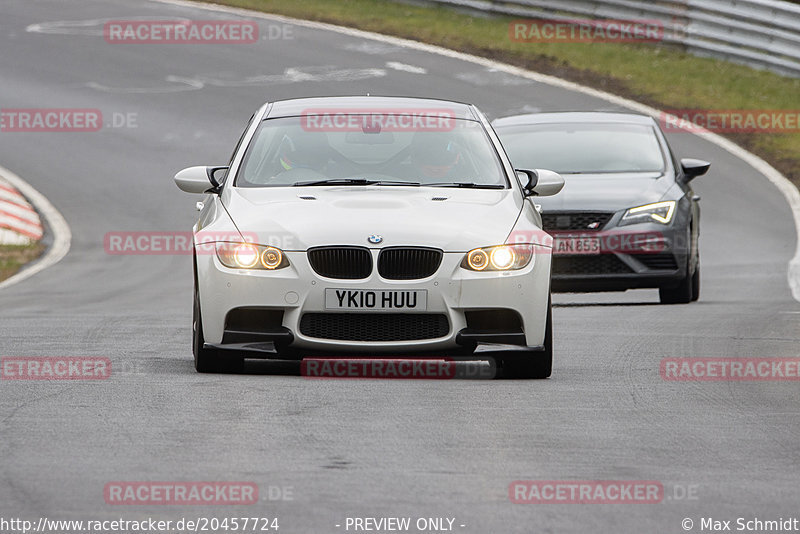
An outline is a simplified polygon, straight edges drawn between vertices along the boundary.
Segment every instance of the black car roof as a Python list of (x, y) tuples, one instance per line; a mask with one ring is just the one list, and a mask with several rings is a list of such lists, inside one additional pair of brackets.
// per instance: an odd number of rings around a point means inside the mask
[(499, 127), (525, 125), (542, 124), (575, 123), (611, 123), (653, 125), (653, 120), (649, 115), (617, 112), (549, 112), (543, 113), (524, 114), (496, 119), (491, 123), (495, 128)]

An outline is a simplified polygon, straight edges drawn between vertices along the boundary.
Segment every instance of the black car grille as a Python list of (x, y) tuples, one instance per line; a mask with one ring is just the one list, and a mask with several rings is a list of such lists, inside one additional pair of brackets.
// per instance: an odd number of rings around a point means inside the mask
[(321, 276), (339, 279), (363, 279), (369, 277), (372, 271), (372, 257), (370, 252), (367, 248), (359, 247), (321, 247), (309, 249), (308, 254), (309, 263), (315, 272)]
[(635, 272), (623, 262), (615, 254), (602, 254), (596, 255), (554, 256), (552, 264), (552, 273), (555, 275), (584, 275), (607, 274), (622, 274)]
[(660, 253), (656, 254), (643, 254), (637, 255), (634, 257), (650, 269), (667, 270), (677, 270), (678, 266), (677, 262), (673, 254), (669, 253)]
[(447, 316), (443, 314), (389, 314), (367, 313), (307, 313), (302, 316), (300, 323), (300, 332), (305, 336), (324, 339), (373, 342), (390, 341), (403, 341), (440, 338), (446, 336), (450, 329)]
[(591, 231), (597, 231), (603, 228), (613, 216), (614, 212), (548, 212), (542, 214), (543, 228), (546, 231), (572, 230)]
[(423, 248), (399, 248), (387, 248), (382, 250), (378, 258), (378, 272), (382, 278), (394, 280), (408, 280), (425, 278), (434, 275), (442, 262), (443, 252), (437, 249)]

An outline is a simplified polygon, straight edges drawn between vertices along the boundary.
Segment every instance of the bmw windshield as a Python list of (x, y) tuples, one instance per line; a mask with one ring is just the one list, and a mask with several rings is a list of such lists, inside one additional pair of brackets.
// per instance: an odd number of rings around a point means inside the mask
[(499, 157), (480, 123), (467, 119), (424, 117), (414, 119), (400, 115), (352, 114), (330, 121), (318, 116), (293, 117), (269, 119), (262, 122), (249, 145), (238, 173), (235, 185), (241, 187), (300, 186), (307, 185), (373, 185), (453, 186), (485, 188), (507, 188), (508, 184)]

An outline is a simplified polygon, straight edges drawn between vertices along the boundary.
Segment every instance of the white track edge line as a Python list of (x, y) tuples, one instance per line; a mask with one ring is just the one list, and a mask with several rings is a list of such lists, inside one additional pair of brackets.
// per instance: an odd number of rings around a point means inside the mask
[[(558, 78), (488, 59), (416, 41), (325, 23), (310, 21), (238, 8), (185, 0), (149, 0), (155, 2), (259, 18), (373, 40), (406, 48), (435, 54), (476, 64), (549, 85), (581, 93), (658, 118), (663, 115), (662, 111), (635, 101)], [(742, 160), (764, 176), (782, 193), (792, 210), (798, 242), (796, 246), (795, 253), (788, 266), (788, 282), (793, 298), (800, 303), (800, 192), (786, 177), (764, 160), (720, 135), (709, 132), (693, 134), (700, 136)]]
[(71, 243), (71, 231), (66, 221), (59, 211), (55, 208), (45, 196), (24, 180), (4, 167), (0, 166), (0, 175), (4, 178), (15, 188), (27, 198), (46, 221), (49, 228), (53, 235), (53, 242), (42, 257), (36, 260), (29, 266), (0, 283), (0, 290), (16, 284), (32, 276), (57, 263), (68, 253)]

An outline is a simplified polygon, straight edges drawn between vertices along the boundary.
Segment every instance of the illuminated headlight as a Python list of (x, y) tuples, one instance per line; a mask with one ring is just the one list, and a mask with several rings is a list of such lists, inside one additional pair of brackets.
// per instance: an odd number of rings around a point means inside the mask
[(663, 224), (669, 224), (673, 217), (676, 205), (676, 201), (665, 201), (628, 209), (622, 218), (619, 224), (620, 226), (648, 222), (655, 222)]
[(274, 270), (288, 267), (289, 263), (284, 254), (281, 250), (274, 247), (254, 245), (249, 243), (216, 242), (216, 253), (218, 258), (222, 264), (229, 268), (244, 269)]
[(534, 246), (527, 244), (516, 244), (512, 245), (503, 245), (474, 249), (467, 253), (461, 264), (462, 268), (473, 271), (505, 271), (521, 269), (525, 267), (533, 260), (534, 254)]

